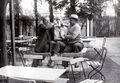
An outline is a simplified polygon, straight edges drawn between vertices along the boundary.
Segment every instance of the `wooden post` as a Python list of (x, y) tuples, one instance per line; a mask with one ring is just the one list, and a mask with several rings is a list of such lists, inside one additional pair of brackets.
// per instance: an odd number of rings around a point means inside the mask
[(38, 36), (38, 17), (37, 4), (37, 0), (34, 0), (34, 8), (35, 14), (35, 18), (36, 30), (36, 36)]
[(93, 36), (93, 19), (91, 19), (90, 22), (90, 28), (91, 26), (90, 30), (91, 28), (90, 33), (91, 33), (90, 36)]
[(6, 47), (6, 36), (5, 32), (6, 28), (6, 21), (5, 23), (6, 19), (5, 21), (6, 17), (6, 8), (8, 1), (9, 0), (0, 0), (0, 67), (2, 67), (6, 65), (8, 65), (8, 59)]
[(53, 8), (52, 0), (49, 0), (49, 6), (50, 18), (50, 22), (53, 22), (54, 21)]
[(11, 35), (11, 41), (12, 55), (12, 65), (15, 65), (16, 61), (15, 47), (15, 32), (14, 28), (15, 30), (14, 25), (14, 9), (13, 0), (10, 0), (10, 21)]
[(85, 36), (89, 37), (89, 33), (90, 29), (89, 31), (90, 25), (89, 27), (90, 23), (88, 18), (87, 21), (87, 35)]

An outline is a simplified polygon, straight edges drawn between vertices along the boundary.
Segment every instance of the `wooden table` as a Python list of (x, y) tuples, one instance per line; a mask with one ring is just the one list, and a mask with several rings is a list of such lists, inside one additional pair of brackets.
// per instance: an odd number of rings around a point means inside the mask
[(34, 80), (48, 82), (53, 82), (57, 80), (66, 70), (67, 69), (60, 69), (46, 68), (40, 68), (30, 67), (16, 66), (5, 66), (1, 68), (0, 69), (0, 75), (13, 78), (17, 78), (29, 80)]
[[(24, 43), (28, 42), (28, 40), (15, 40), (15, 43)], [(10, 43), (12, 41), (10, 40), (6, 40), (7, 43)]]

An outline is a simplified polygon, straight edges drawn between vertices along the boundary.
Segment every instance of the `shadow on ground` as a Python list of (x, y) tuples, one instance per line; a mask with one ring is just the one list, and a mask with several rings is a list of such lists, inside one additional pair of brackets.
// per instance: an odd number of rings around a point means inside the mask
[(102, 71), (106, 78), (106, 82), (104, 83), (120, 83), (120, 65), (119, 65), (111, 60), (111, 59), (107, 57), (106, 60), (103, 70), (104, 71)]

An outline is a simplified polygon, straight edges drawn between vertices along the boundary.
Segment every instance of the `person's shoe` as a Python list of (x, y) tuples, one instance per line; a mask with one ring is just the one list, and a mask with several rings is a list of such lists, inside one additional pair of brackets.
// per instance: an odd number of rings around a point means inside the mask
[(51, 68), (54, 67), (54, 62), (51, 60), (49, 60), (47, 66)]
[(69, 66), (69, 62), (67, 61), (62, 61), (62, 66), (65, 68)]
[(53, 68), (55, 66), (53, 61), (49, 66), (51, 68)]
[(77, 63), (73, 66), (76, 68), (80, 67), (79, 66)]
[(53, 68), (54, 66), (54, 62), (50, 61), (47, 65), (48, 67)]
[(43, 66), (42, 60), (39, 61), (39, 66)]

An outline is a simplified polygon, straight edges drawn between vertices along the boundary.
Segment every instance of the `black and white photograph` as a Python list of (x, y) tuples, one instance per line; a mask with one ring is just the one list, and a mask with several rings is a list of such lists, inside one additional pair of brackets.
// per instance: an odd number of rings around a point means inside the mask
[(120, 24), (120, 0), (0, 0), (0, 83), (120, 83)]

